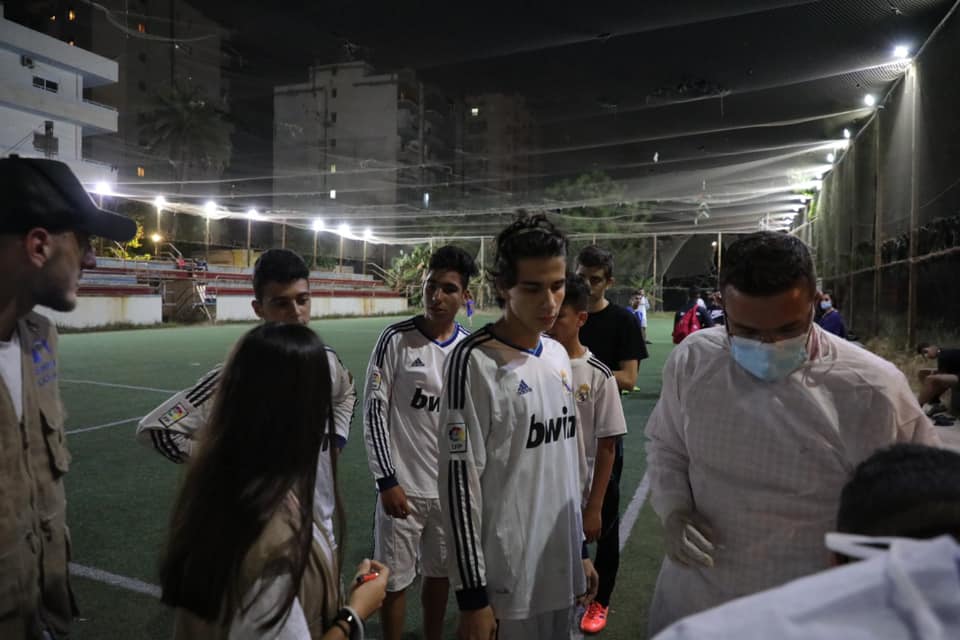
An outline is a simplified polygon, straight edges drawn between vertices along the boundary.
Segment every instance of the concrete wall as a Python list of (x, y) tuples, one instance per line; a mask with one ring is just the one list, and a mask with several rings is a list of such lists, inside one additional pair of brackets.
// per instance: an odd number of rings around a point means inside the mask
[[(407, 311), (407, 300), (401, 297), (327, 297), (313, 296), (311, 300), (312, 315), (317, 318), (334, 315), (373, 315), (403, 313)], [(257, 320), (251, 306), (251, 297), (247, 295), (232, 296), (220, 294), (217, 298), (216, 318), (220, 321)]]
[(91, 328), (120, 323), (138, 325), (153, 325), (161, 322), (162, 300), (159, 295), (145, 295), (141, 296), (79, 296), (76, 309), (71, 312), (58, 312), (45, 307), (36, 307), (35, 310), (54, 321), (59, 327), (80, 328)]

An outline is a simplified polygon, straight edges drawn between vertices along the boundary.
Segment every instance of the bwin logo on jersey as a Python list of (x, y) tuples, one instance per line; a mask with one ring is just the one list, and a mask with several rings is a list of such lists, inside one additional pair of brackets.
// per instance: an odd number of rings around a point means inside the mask
[(517, 390), (517, 394), (522, 396), (533, 391), (533, 390), (522, 378)]
[(440, 406), (440, 398), (428, 395), (423, 393), (422, 389), (418, 387), (416, 390), (411, 402), (411, 407), (415, 409), (422, 409), (426, 408), (429, 412), (439, 412)]
[(541, 445), (575, 437), (577, 419), (575, 415), (567, 416), (568, 411), (565, 406), (562, 411), (563, 416), (549, 419), (543, 422), (538, 422), (535, 414), (531, 416), (529, 432), (526, 448), (535, 448)]

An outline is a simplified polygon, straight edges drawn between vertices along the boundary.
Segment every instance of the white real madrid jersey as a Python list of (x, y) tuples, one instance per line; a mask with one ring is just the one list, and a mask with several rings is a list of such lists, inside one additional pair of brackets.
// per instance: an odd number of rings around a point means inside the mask
[(610, 369), (587, 350), (582, 356), (571, 359), (577, 413), (583, 445), (581, 452), (581, 474), (583, 482), (583, 499), (584, 505), (589, 497), (599, 439), (626, 435), (627, 431), (618, 385)]
[(496, 339), (489, 324), (460, 343), (448, 358), (441, 409), (440, 473), (439, 489), (450, 556), (450, 577), (461, 609), (491, 605), (499, 619), (523, 619), (572, 606), (575, 596), (586, 590), (582, 562), (581, 489), (576, 414), (569, 357), (561, 345), (545, 336), (536, 350), (525, 350)]
[(408, 497), (437, 498), (437, 440), (439, 431), (440, 403), (444, 362), (456, 344), (469, 334), (457, 323), (453, 336), (444, 342), (437, 342), (421, 332), (412, 318), (388, 326), (381, 335), (371, 356), (366, 375), (364, 407), (364, 436), (370, 469), (381, 491), (400, 484)]

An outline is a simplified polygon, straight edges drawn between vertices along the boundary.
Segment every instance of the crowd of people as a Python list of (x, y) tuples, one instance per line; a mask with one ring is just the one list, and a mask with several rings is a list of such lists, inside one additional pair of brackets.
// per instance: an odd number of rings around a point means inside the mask
[[(224, 363), (141, 419), (136, 437), (173, 463), (187, 463), (160, 562), (162, 601), (175, 610), (175, 638), (363, 638), (365, 621), (378, 611), (385, 640), (402, 638), (411, 585), (420, 574), (424, 638), (441, 639), (451, 590), (458, 610), (457, 636), (465, 640), (562, 638), (605, 630), (620, 563), (620, 483), (627, 426), (620, 394), (635, 389), (641, 362), (647, 358), (649, 301), (640, 289), (626, 308), (609, 302), (616, 264), (609, 250), (589, 245), (568, 265), (566, 236), (543, 215), (524, 215), (499, 232), (488, 278), (501, 315), (472, 333), (456, 321), (480, 272), (471, 255), (451, 244), (434, 250), (424, 271), (422, 310), (385, 328), (373, 346), (362, 385), (362, 433), (376, 504), (372, 555), (344, 579), (338, 463), (358, 401), (354, 378), (331, 347), (310, 329), (309, 270), (300, 257), (284, 248), (265, 251), (254, 266), (254, 312), (264, 321), (241, 337)], [(830, 293), (819, 293), (809, 249), (792, 235), (759, 231), (727, 246), (718, 291), (704, 297), (694, 288), (674, 317), (674, 347), (664, 367), (662, 391), (645, 429), (652, 506), (664, 527), (665, 552), (652, 600), (648, 632), (661, 638), (955, 637), (960, 628), (960, 455), (942, 449), (928, 411), (946, 389), (957, 386), (959, 351), (921, 344), (919, 353), (938, 362), (917, 399), (898, 368), (838, 335)], [(63, 476), (69, 467), (57, 381), (56, 330), (33, 306), (69, 311), (76, 305), (80, 272), (95, 265), (91, 234), (121, 241), (135, 235), (133, 222), (98, 208), (62, 162), (0, 159), (0, 191), (7, 203), (0, 224), (0, 308), (0, 603), (0, 638), (66, 638), (77, 610), (70, 590)]]

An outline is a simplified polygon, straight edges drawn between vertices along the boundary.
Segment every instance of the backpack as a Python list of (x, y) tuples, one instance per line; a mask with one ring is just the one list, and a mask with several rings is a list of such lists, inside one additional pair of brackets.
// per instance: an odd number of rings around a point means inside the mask
[(683, 315), (674, 329), (673, 334), (673, 343), (678, 344), (692, 333), (701, 329), (698, 313), (698, 307), (695, 303), (694, 306)]

